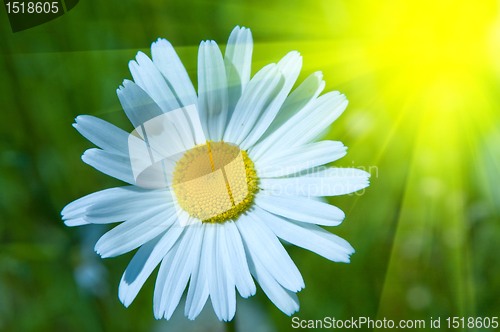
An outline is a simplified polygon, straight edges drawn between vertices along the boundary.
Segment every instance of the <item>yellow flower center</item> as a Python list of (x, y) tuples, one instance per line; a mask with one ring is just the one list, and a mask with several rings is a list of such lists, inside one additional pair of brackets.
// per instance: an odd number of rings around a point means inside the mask
[(173, 187), (176, 198), (181, 208), (185, 210), (189, 215), (207, 223), (223, 223), (229, 220), (234, 220), (250, 207), (258, 190), (258, 180), (254, 165), (246, 152), (235, 145), (224, 142), (211, 142), (207, 141), (206, 144), (197, 146), (185, 152), (183, 156), (176, 163), (173, 175)]

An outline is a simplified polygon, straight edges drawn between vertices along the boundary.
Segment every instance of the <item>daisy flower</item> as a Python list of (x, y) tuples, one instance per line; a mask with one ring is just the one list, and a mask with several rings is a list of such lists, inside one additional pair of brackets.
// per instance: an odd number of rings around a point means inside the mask
[(151, 45), (151, 58), (141, 52), (128, 64), (134, 81), (125, 80), (116, 93), (135, 130), (128, 133), (101, 119), (85, 115), (77, 117), (74, 126), (83, 136), (99, 147), (85, 151), (82, 160), (96, 169), (130, 185), (96, 192), (72, 202), (63, 209), (62, 218), (67, 226), (122, 222), (102, 236), (94, 248), (103, 258), (112, 257), (138, 249), (122, 276), (119, 288), (119, 298), (126, 307), (130, 305), (151, 273), (159, 265), (153, 303), (155, 317), (170, 319), (186, 289), (185, 316), (195, 319), (210, 298), (215, 313), (220, 320), (229, 321), (234, 317), (236, 308), (236, 291), (244, 298), (255, 295), (257, 282), (271, 301), (284, 313), (290, 315), (300, 309), (296, 293), (304, 287), (303, 277), (279, 240), (304, 248), (335, 262), (348, 262), (354, 250), (348, 242), (318, 226), (337, 226), (346, 217), (340, 209), (325, 202), (321, 197), (348, 194), (368, 186), (368, 173), (352, 168), (332, 168), (323, 166), (344, 156), (347, 148), (338, 141), (316, 141), (347, 107), (346, 97), (338, 92), (321, 93), (325, 85), (320, 72), (313, 73), (292, 91), (302, 66), (302, 58), (296, 50), (288, 53), (278, 63), (268, 64), (250, 78), (253, 44), (250, 29), (236, 27), (231, 33), (223, 56), (215, 41), (201, 42), (198, 55), (198, 94), (173, 47), (167, 40), (160, 39)]

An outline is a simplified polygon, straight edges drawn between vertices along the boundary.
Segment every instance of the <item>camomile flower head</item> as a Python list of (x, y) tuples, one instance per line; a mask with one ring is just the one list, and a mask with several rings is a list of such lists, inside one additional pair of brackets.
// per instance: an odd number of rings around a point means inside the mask
[(74, 127), (85, 137), (99, 147), (86, 150), (82, 157), (84, 162), (104, 173), (129, 184), (90, 194), (67, 205), (61, 213), (67, 226), (120, 223), (100, 238), (94, 249), (104, 258), (117, 256), (138, 249), (122, 276), (119, 288), (119, 299), (128, 308), (153, 270), (159, 265), (154, 292), (153, 306), (155, 318), (170, 318), (187, 289), (184, 313), (190, 319), (196, 319), (209, 298), (219, 320), (229, 321), (235, 316), (237, 291), (243, 299), (255, 294), (257, 283), (272, 302), (288, 316), (300, 309), (296, 293), (305, 287), (302, 277), (280, 240), (304, 248), (335, 262), (348, 262), (354, 250), (348, 242), (320, 227), (340, 225), (345, 216), (340, 209), (327, 203), (321, 197), (348, 194), (368, 186), (368, 173), (352, 168), (334, 168), (323, 166), (344, 156), (347, 148), (339, 141), (318, 140), (347, 107), (346, 97), (338, 92), (321, 93), (325, 85), (320, 72), (313, 73), (292, 90), (301, 69), (302, 59), (296, 50), (286, 54), (279, 62), (266, 65), (251, 78), (252, 36), (249, 29), (236, 27), (230, 35), (224, 55), (214, 41), (201, 42), (198, 55), (198, 89), (197, 93), (173, 46), (166, 40), (160, 38), (151, 46), (151, 58), (141, 52), (128, 64), (134, 81), (125, 80), (117, 91), (122, 107), (135, 129), (130, 134), (94, 116), (77, 116)]

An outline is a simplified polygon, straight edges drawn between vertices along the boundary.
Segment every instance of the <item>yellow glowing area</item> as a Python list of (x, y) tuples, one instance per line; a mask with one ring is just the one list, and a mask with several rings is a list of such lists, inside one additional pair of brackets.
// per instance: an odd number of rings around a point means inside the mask
[[(490, 268), (477, 263), (479, 247), (486, 246), (482, 240), (471, 241), (480, 227), (471, 217), (477, 204), (486, 215), (498, 205), (495, 179), (500, 171), (496, 147), (500, 131), (500, 104), (498, 94), (500, 67), (500, 2), (491, 0), (471, 2), (463, 0), (423, 1), (326, 1), (321, 1), (321, 8), (329, 19), (324, 21), (318, 19), (318, 7), (303, 8), (302, 14), (307, 20), (308, 35), (316, 36), (299, 44), (294, 40), (286, 44), (276, 44), (280, 51), (294, 46), (304, 55), (304, 71), (323, 70), (328, 88), (338, 89), (347, 95), (350, 103), (348, 109), (334, 126), (329, 138), (342, 140), (349, 148), (348, 157), (338, 162), (378, 166), (380, 177), (373, 175), (369, 193), (358, 202), (346, 218), (365, 220), (368, 228), (365, 233), (367, 260), (372, 247), (392, 239), (377, 307), (377, 317), (407, 318), (416, 315), (433, 316), (437, 310), (459, 316), (484, 312), (487, 283), (478, 282), (476, 275), (489, 273)], [(372, 220), (364, 211), (375, 208), (384, 205)], [(262, 46), (262, 64), (269, 51), (267, 43)], [(390, 184), (404, 186), (398, 192), (388, 190)], [(361, 276), (358, 281), (346, 279), (354, 284), (365, 283)], [(489, 227), (485, 217), (482, 227)], [(370, 240), (375, 233), (379, 240)], [(385, 235), (381, 229), (390, 229)], [(380, 202), (382, 195), (387, 204)], [(444, 297), (448, 303), (439, 302)]]
[(176, 164), (173, 177), (173, 186), (175, 195), (180, 206), (191, 216), (204, 222), (213, 223), (222, 223), (235, 218), (247, 210), (251, 205), (258, 189), (256, 172), (253, 163), (245, 151), (241, 150), (236, 146), (225, 142), (207, 142), (206, 144), (197, 146), (187, 151)]
[[(366, 53), (369, 65), (374, 71), (388, 73), (387, 90), (382, 92), (389, 94), (383, 97), (405, 96), (415, 102), (436, 98), (436, 91), (439, 91), (438, 100), (444, 95), (453, 97), (453, 102), (444, 105), (439, 101), (427, 105), (422, 111), (439, 112), (458, 112), (461, 104), (483, 98), (479, 88), (484, 82), (484, 70), (499, 60), (495, 57), (491, 57), (491, 41), (495, 27), (494, 22), (497, 11), (493, 2), (487, 1), (478, 4), (471, 1), (454, 1), (391, 2), (391, 6), (398, 6), (398, 15), (384, 7), (379, 10), (378, 26), (371, 34), (371, 39), (367, 44)], [(434, 120), (431, 114), (430, 121)]]

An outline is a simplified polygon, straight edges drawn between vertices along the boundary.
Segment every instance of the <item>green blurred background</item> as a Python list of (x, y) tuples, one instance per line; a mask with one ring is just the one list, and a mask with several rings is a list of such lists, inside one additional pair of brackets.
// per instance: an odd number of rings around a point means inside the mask
[[(332, 231), (347, 239), (357, 250), (350, 265), (332, 263), (312, 253), (293, 247), (287, 248), (304, 276), (306, 287), (299, 295), (302, 309), (295, 315), (305, 319), (365, 317), (395, 319), (424, 319), (454, 316), (500, 316), (500, 60), (500, 22), (499, 1), (375, 1), (371, 0), (203, 1), (96, 1), (86, 0), (58, 19), (25, 31), (12, 34), (4, 8), (0, 14), (0, 107), (2, 114), (0, 130), (0, 331), (97, 331), (224, 330), (209, 306), (195, 322), (187, 322), (179, 308), (171, 322), (153, 320), (152, 295), (155, 277), (150, 278), (132, 306), (126, 310), (117, 299), (118, 281), (132, 254), (103, 261), (93, 252), (93, 245), (106, 226), (64, 227), (59, 214), (64, 205), (85, 194), (122, 184), (81, 163), (80, 154), (91, 145), (70, 126), (77, 114), (93, 114), (131, 131), (114, 91), (124, 78), (130, 78), (127, 65), (139, 49), (149, 54), (149, 44), (159, 37), (168, 38), (175, 47), (195, 83), (197, 47), (202, 39), (215, 39), (222, 48), (235, 24), (251, 27), (255, 41), (253, 71), (295, 49), (303, 53), (304, 65), (300, 80), (316, 70), (323, 70), (328, 90), (339, 90), (346, 94), (351, 105), (326, 136), (348, 145), (348, 155), (334, 165), (363, 167), (372, 173), (371, 186), (363, 192), (330, 200), (347, 212), (346, 221)], [(292, 320), (275, 308), (259, 289), (256, 297), (238, 302), (237, 327), (243, 331), (288, 331)]]

